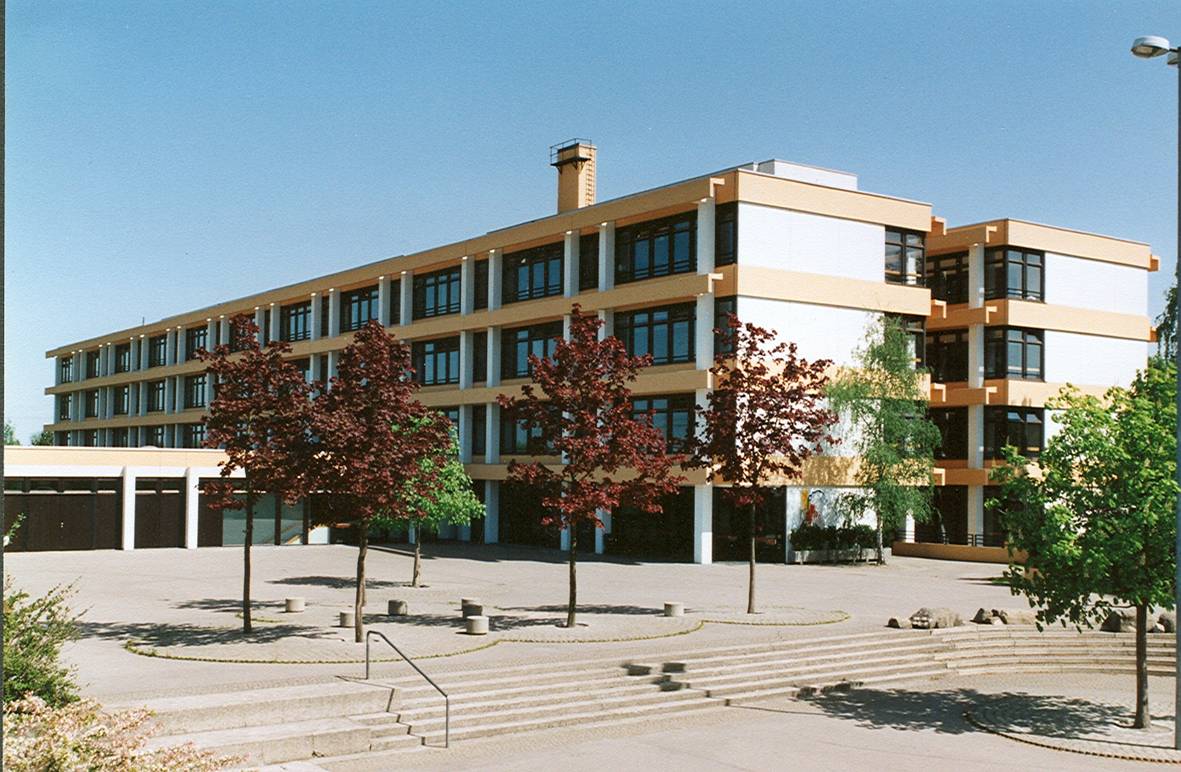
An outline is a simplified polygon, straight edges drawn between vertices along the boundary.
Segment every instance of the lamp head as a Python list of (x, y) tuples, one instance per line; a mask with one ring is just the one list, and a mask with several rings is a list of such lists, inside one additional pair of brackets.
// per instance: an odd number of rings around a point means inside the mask
[(1135, 39), (1130, 51), (1136, 56), (1145, 59), (1157, 57), (1171, 50), (1170, 42), (1165, 38), (1158, 36), (1144, 36)]

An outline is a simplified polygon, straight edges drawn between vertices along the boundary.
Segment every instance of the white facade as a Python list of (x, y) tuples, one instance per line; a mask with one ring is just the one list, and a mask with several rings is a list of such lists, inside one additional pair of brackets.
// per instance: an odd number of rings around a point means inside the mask
[(1148, 286), (1145, 270), (1135, 267), (1051, 253), (1046, 253), (1044, 257), (1045, 265), (1045, 303), (1054, 305), (1146, 316), (1148, 312)]

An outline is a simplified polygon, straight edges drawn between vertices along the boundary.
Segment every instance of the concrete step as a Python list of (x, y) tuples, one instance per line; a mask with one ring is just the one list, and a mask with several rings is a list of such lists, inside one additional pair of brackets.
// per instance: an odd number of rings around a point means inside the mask
[(268, 725), (381, 711), (388, 706), (391, 695), (388, 689), (347, 682), (330, 682), (320, 684), (223, 692), (219, 693), (150, 699), (136, 705), (110, 706), (114, 708), (143, 706), (151, 710), (162, 733), (198, 731)]
[(918, 680), (924, 680), (944, 677), (950, 674), (946, 668), (916, 668), (880, 675), (869, 675), (850, 680), (819, 682), (801, 685), (755, 685), (748, 689), (728, 692), (724, 695), (717, 695), (719, 699), (724, 699), (727, 705), (761, 700), (769, 698), (791, 698), (820, 693), (825, 693), (857, 687), (881, 685)]
[[(242, 757), (246, 764), (266, 764), (309, 759), (315, 756), (331, 756), (370, 750), (372, 732), (370, 728), (343, 718), (322, 718), (317, 720), (277, 723), (271, 725), (200, 731), (153, 737), (148, 744), (148, 749), (191, 742), (198, 747), (212, 751), (218, 755)], [(265, 711), (265, 704), (258, 707)]]
[[(702, 694), (696, 694), (690, 690), (664, 691), (653, 688), (645, 693), (627, 693), (619, 695), (580, 699), (555, 699), (548, 702), (519, 707), (499, 707), (491, 705), (478, 710), (457, 712), (453, 709), (451, 716), (451, 724), (453, 733), (458, 729), (468, 730), (485, 725), (547, 719), (557, 719), (566, 714), (581, 714), (591, 711), (599, 715), (612, 714), (621, 709), (658, 708), (701, 698)], [(441, 713), (416, 717), (402, 717), (403, 721), (409, 723), (413, 734), (427, 736), (443, 729), (444, 717)]]
[(695, 687), (710, 684), (790, 678), (807, 679), (818, 673), (839, 673), (855, 669), (860, 671), (871, 670), (875, 668), (890, 669), (912, 665), (930, 665), (937, 664), (941, 667), (947, 666), (938, 660), (929, 652), (920, 652), (915, 654), (897, 655), (888, 655), (880, 657), (865, 657), (851, 661), (836, 661), (828, 660), (802, 664), (769, 665), (760, 671), (734, 670), (719, 666), (703, 670), (690, 670), (683, 674), (669, 674), (670, 679), (685, 682)]
[(690, 688), (703, 691), (710, 697), (726, 697), (754, 689), (813, 686), (820, 687), (846, 682), (862, 683), (869, 679), (893, 677), (911, 677), (915, 673), (948, 673), (946, 665), (917, 661), (889, 665), (882, 664), (866, 667), (833, 668), (803, 673), (793, 673), (779, 674), (757, 679), (729, 676), (686, 680)]
[(863, 660), (870, 658), (875, 661), (889, 658), (934, 657), (945, 652), (946, 648), (936, 643), (925, 643), (921, 645), (903, 646), (882, 646), (863, 651), (803, 654), (797, 649), (784, 651), (773, 656), (762, 656), (758, 658), (711, 658), (707, 660), (692, 660), (667, 663), (662, 667), (664, 672), (675, 674), (682, 672), (693, 674), (710, 674), (726, 672), (738, 673), (743, 672), (762, 673), (769, 669), (800, 668)]
[(416, 735), (404, 734), (397, 734), (387, 735), (383, 734), (371, 738), (370, 751), (410, 751), (424, 749), (422, 738)]
[[(625, 680), (622, 675), (617, 674), (617, 680), (606, 685), (580, 689), (576, 685), (562, 690), (541, 690), (525, 687), (510, 690), (486, 692), (473, 699), (469, 694), (460, 699), (451, 699), (451, 714), (455, 717), (492, 708), (503, 709), (536, 705), (567, 704), (610, 697), (643, 696), (660, 690), (650, 681)], [(445, 702), (441, 699), (410, 705), (395, 705), (391, 710), (406, 720), (415, 720), (434, 715), (442, 716), (445, 711)]]

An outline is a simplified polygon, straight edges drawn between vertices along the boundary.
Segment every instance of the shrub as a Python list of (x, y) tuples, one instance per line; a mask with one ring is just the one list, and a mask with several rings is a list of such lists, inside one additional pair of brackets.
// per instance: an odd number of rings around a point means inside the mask
[(55, 708), (36, 696), (9, 702), (4, 707), (3, 768), (9, 772), (41, 772), (61, 770), (89, 770), (93, 772), (164, 772), (181, 769), (196, 772), (221, 769), (236, 763), (240, 759), (220, 758), (189, 744), (146, 751), (144, 746), (150, 734), (147, 724), (150, 714), (145, 709), (106, 713), (92, 700), (80, 700)]
[(35, 598), (25, 592), (13, 589), (10, 579), (6, 577), (3, 590), (3, 686), (5, 703), (32, 695), (38, 698), (51, 707), (59, 707), (78, 698), (71, 670), (59, 662), (59, 655), (63, 644), (77, 637), (76, 617), (68, 607), (67, 600), (74, 590), (72, 585), (55, 587), (44, 596)]
[(857, 548), (868, 549), (876, 547), (876, 534), (872, 526), (861, 524), (838, 527), (803, 523), (791, 532), (790, 537), (793, 548), (798, 551), (813, 550), (848, 550)]

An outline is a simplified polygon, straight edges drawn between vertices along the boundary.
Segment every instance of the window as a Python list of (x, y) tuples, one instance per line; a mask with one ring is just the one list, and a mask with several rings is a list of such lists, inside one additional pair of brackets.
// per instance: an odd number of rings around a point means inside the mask
[(728, 332), (728, 326), (729, 315), (737, 313), (737, 307), (736, 296), (715, 298), (714, 328), (718, 331), (714, 333), (714, 354), (729, 354), (734, 352), (732, 336)]
[(695, 403), (693, 394), (641, 397), (632, 397), (633, 415), (638, 419), (651, 411), (651, 422), (666, 438), (668, 453), (683, 453), (688, 451), (694, 428)]
[(205, 407), (206, 403), (206, 393), (207, 375), (203, 373), (201, 374), (192, 375), (184, 377), (184, 393), (183, 402), (185, 409), (189, 409)]
[(89, 418), (98, 418), (99, 391), (96, 389), (84, 392), (84, 417)]
[(502, 303), (507, 304), (532, 299), (558, 295), (562, 294), (563, 255), (564, 249), (562, 242), (551, 244), (503, 255), (503, 264)]
[(579, 292), (597, 290), (599, 283), (599, 234), (597, 233), (581, 236), (579, 242), (579, 257), (578, 272)]
[(918, 316), (895, 316), (894, 318), (901, 326), (903, 330), (910, 338), (910, 348), (911, 354), (917, 366), (923, 366), (925, 362), (925, 343), (926, 339), (925, 328), (925, 318)]
[(132, 370), (131, 353), (131, 343), (125, 343), (119, 344), (115, 347), (115, 365), (114, 367), (115, 373), (124, 373)]
[[(197, 359), (196, 352), (200, 349), (205, 349), (208, 344), (208, 328), (204, 326), (191, 328), (185, 330), (185, 355), (186, 361)], [(264, 318), (269, 318), (269, 314), (264, 314)]]
[(968, 455), (968, 411), (966, 407), (959, 408), (929, 408), (929, 419), (936, 425), (940, 433), (941, 441), (934, 454), (937, 459), (966, 459)]
[(934, 382), (951, 382), (966, 381), (968, 376), (968, 330), (962, 329), (926, 334), (926, 363)]
[(886, 228), (885, 233), (885, 280), (890, 283), (922, 286), (924, 282), (924, 235), (918, 232)]
[(722, 266), (737, 263), (737, 202), (715, 206), (715, 266)]
[(82, 434), (82, 444), (87, 447), (98, 447), (98, 435), (97, 430), (90, 429), (92, 430), (85, 430)]
[(306, 301), (281, 307), (280, 312), (280, 339), (289, 342), (306, 340), (310, 339), (311, 333), (310, 327), (312, 310), (310, 301)]
[(415, 380), (422, 385), (458, 384), (460, 375), (459, 360), (459, 337), (455, 336), (436, 340), (412, 343), (412, 360), (415, 371)]
[(54, 446), (65, 447), (69, 445), (69, 431), (59, 431), (54, 433)]
[(460, 313), (461, 307), (460, 280), (461, 272), (460, 266), (413, 277), (413, 319), (419, 319)]
[(1004, 327), (986, 328), (985, 335), (985, 377), (1036, 380), (1043, 379), (1043, 331)]
[(154, 367), (162, 366), (166, 364), (167, 349), (167, 334), (160, 334), (149, 339), (148, 367)]
[(311, 381), (311, 361), (310, 356), (298, 359), (290, 360), (290, 364), (300, 371), (305, 381)]
[(271, 315), (268, 310), (264, 310), (261, 314), (260, 345), (265, 346), (271, 339)]
[(86, 354), (86, 378), (97, 378), (100, 374), (100, 351), (88, 351)]
[(202, 423), (186, 424), (182, 426), (182, 447), (189, 448), (201, 448), (204, 444), (206, 433), (206, 426)]
[(349, 291), (341, 293), (341, 332), (347, 332), (358, 330), (370, 321), (380, 319), (378, 292), (377, 285)]
[(1044, 435), (1044, 410), (1040, 408), (1027, 408), (996, 406), (985, 406), (984, 411), (984, 458), (989, 459), (1001, 457), (1001, 449), (1007, 445), (1013, 445), (1020, 454), (1028, 458), (1036, 458), (1042, 452)]
[(529, 355), (545, 358), (552, 356), (558, 341), (562, 338), (563, 325), (561, 321), (535, 325), (502, 331), (501, 368), (501, 377), (505, 379), (530, 376), (530, 371)]
[(650, 354), (655, 365), (695, 361), (694, 343), (695, 304), (687, 303), (666, 307), (618, 313), (615, 320), (615, 334), (623, 343), (628, 352), (635, 357)]
[(927, 258), (927, 283), (934, 299), (942, 300), (950, 304), (967, 303), (968, 299), (969, 272), (968, 267), (968, 252), (934, 256)]
[(72, 356), (68, 356), (59, 358), (59, 377), (60, 383), (69, 383), (73, 381), (73, 363), (74, 361)]
[(452, 406), (450, 407), (440, 407), (436, 409), (447, 418), (451, 424), (453, 430), (458, 431), (460, 408), (456, 406)]
[(158, 447), (165, 447), (165, 427), (161, 425), (147, 427), (146, 434), (146, 441), (147, 445)]
[(488, 308), (489, 300), (489, 265), (487, 260), (475, 261), (473, 268), (474, 284), (474, 297), (473, 310), (480, 310)]
[(401, 322), (401, 279), (395, 279), (391, 281), (389, 290), (390, 294), (390, 318), (382, 321), (387, 326), (399, 325)]
[(130, 385), (124, 385), (112, 388), (113, 404), (113, 413), (116, 415), (127, 415), (130, 410)]
[(500, 413), (500, 453), (507, 455), (548, 455), (551, 449), (547, 448), (539, 426), (528, 426), (525, 421), (516, 419), (510, 410), (502, 409)]
[(620, 228), (616, 232), (615, 283), (620, 284), (661, 276), (696, 271), (696, 211), (671, 217)]
[(321, 337), (328, 337), (334, 335), (336, 332), (330, 329), (330, 324), (332, 293), (327, 293), (321, 296), (320, 303), (320, 327)]
[(164, 380), (158, 380), (149, 383), (147, 387), (148, 394), (147, 409), (148, 412), (159, 412), (165, 410), (165, 398), (166, 388)]
[(1044, 258), (1042, 253), (1009, 247), (987, 251), (985, 258), (985, 296), (989, 299), (1009, 298), (1036, 301), (1040, 302), (1044, 300)]
[(486, 331), (481, 331), (473, 334), (472, 343), (473, 383), (483, 383), (487, 381), (488, 375), (488, 335)]
[(129, 430), (125, 427), (112, 429), (111, 444), (114, 447), (129, 447)]
[(56, 413), (58, 421), (66, 421), (70, 420), (70, 399), (69, 395), (62, 394), (55, 397), (57, 409)]
[(329, 380), (329, 358), (327, 354), (322, 354), (317, 357), (318, 376), (318, 380), (327, 383)]
[(486, 454), (487, 410), (487, 405), (472, 405), (471, 447), (471, 455), (477, 462)]

